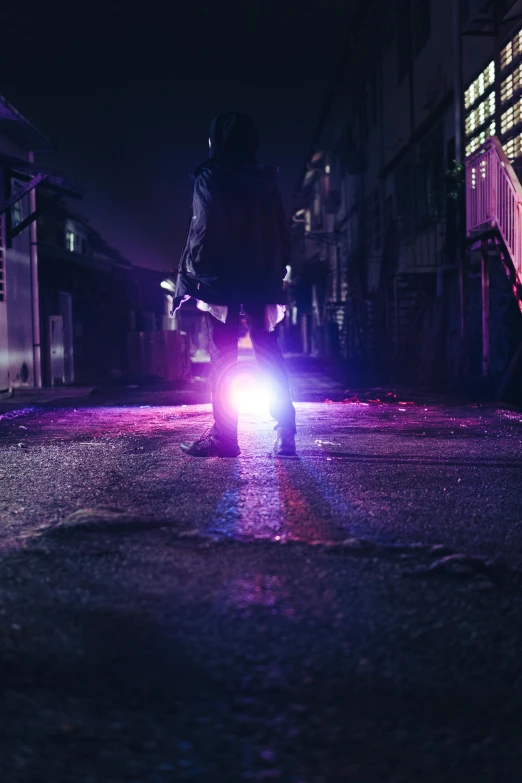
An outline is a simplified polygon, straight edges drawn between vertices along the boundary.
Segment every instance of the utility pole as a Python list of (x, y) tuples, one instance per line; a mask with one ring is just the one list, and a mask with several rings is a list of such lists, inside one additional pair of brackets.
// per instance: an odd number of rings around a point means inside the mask
[(481, 248), (481, 294), (482, 316), (482, 365), (483, 379), (488, 380), (490, 371), (490, 307), (489, 284), (489, 265), (488, 261), (489, 249), (487, 240), (483, 240)]
[[(37, 226), (36, 217), (34, 217), (29, 227), (30, 233), (30, 258), (31, 280), (32, 314), (33, 350), (34, 381), (34, 385), (37, 389), (42, 387), (41, 358), (40, 327), (39, 298), (38, 271), (37, 230)], [(35, 216), (36, 208), (36, 188), (33, 187), (29, 193), (29, 214)], [(34, 163), (34, 154), (31, 150), (28, 154), (28, 158), (31, 163)]]

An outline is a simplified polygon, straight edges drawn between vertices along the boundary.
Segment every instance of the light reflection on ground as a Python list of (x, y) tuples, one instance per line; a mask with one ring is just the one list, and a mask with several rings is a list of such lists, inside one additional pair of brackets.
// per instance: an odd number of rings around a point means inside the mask
[[(454, 540), (458, 546), (481, 525), (490, 530), (487, 541), (509, 542), (511, 548), (519, 547), (520, 531), (519, 497), (522, 433), (520, 414), (485, 406), (413, 405), (402, 411), (394, 404), (298, 403), (298, 459), (275, 459), (272, 452), (274, 423), (264, 409), (240, 414), (241, 457), (230, 460), (189, 458), (180, 452), (179, 442), (196, 438), (211, 424), (211, 405), (118, 405), (38, 410), (20, 419), (0, 421), (4, 448), (0, 452), (2, 540), (40, 525), (57, 523), (80, 509), (105, 506), (121, 508), (141, 519), (161, 520), (179, 530), (197, 530), (204, 534), (237, 539), (332, 541), (352, 536), (429, 538), (434, 544)], [(20, 477), (32, 487), (20, 503)]]

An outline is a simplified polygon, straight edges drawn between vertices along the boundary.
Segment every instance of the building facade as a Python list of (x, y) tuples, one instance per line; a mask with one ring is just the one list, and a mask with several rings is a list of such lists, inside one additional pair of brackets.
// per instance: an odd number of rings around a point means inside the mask
[(79, 192), (75, 185), (59, 174), (45, 169), (34, 162), (34, 155), (51, 151), (51, 145), (45, 136), (0, 95), (0, 390), (10, 390), (17, 386), (41, 386), (41, 347), (37, 272), (38, 268), (36, 233), (36, 191), (44, 191), (53, 197), (64, 195), (77, 197)]
[[(473, 261), (465, 251), (464, 162), (490, 136), (497, 133), (514, 165), (522, 154), (522, 68), (519, 57), (522, 52), (522, 10), (520, 0), (398, 0), (394, 4), (371, 0), (355, 5), (351, 35), (327, 97), (299, 183), (294, 219), (295, 277), (311, 291), (308, 298), (303, 295), (298, 320), (304, 349), (316, 354), (344, 359), (354, 376), (378, 382), (401, 380), (457, 382), (463, 372), (476, 372), (474, 317), (477, 308)], [(503, 295), (490, 302), (499, 340), (517, 328), (516, 305)], [(504, 357), (492, 370), (501, 375)]]
[(38, 222), (39, 289), (43, 385), (110, 383), (156, 377), (177, 381), (187, 373), (186, 336), (177, 333), (176, 320), (169, 315), (173, 295), (165, 288), (164, 273), (132, 265), (94, 229), (86, 219), (63, 202), (42, 199), (39, 203), (41, 212)]
[(162, 286), (164, 276), (161, 272), (133, 266), (69, 205), (69, 199), (83, 196), (79, 188), (65, 177), (34, 162), (35, 154), (52, 151), (51, 142), (0, 95), (0, 392), (11, 392), (18, 387), (30, 387), (117, 382), (125, 379), (162, 378), (176, 381), (189, 374), (190, 364), (186, 336), (176, 332), (176, 321), (169, 314), (172, 297)]
[(131, 327), (130, 319), (131, 303), (128, 297), (128, 278), (132, 271), (132, 265), (116, 251), (105, 244), (102, 238), (82, 216), (75, 212), (64, 202), (37, 197), (40, 214), (37, 221), (39, 291), (42, 357), (42, 380), (44, 386), (95, 383), (123, 376), (127, 368), (126, 335)]

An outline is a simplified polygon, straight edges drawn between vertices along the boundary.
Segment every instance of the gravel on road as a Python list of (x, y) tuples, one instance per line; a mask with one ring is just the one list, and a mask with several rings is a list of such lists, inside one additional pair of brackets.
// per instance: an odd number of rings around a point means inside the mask
[(271, 454), (273, 424), (263, 412), (242, 415), (239, 459), (198, 460), (180, 454), (179, 442), (199, 435), (211, 419), (209, 405), (154, 405), (154, 399), (133, 405), (120, 403), (32, 410), (0, 422), (0, 679), (4, 703), (0, 715), (0, 779), (13, 783), (88, 783), (279, 780), (289, 783), (413, 783), (519, 781), (522, 758), (522, 592), (521, 413), (484, 405), (410, 404), (411, 400), (298, 404), (298, 458), (277, 460)]

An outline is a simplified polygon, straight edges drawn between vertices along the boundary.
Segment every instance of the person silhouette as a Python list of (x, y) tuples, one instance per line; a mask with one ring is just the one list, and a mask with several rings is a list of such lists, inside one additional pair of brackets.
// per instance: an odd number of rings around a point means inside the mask
[(176, 311), (187, 298), (196, 298), (199, 308), (205, 311), (210, 360), (213, 426), (194, 442), (180, 444), (185, 454), (202, 457), (237, 457), (240, 453), (237, 436), (238, 412), (232, 398), (231, 387), (236, 370), (238, 355), (238, 332), (240, 312), (245, 315), (257, 363), (264, 374), (270, 378), (274, 390), (269, 411), (276, 421), (274, 451), (279, 456), (295, 455), (296, 416), (291, 399), (284, 360), (275, 329), (285, 312), (283, 283), (290, 261), (290, 233), (277, 180), (278, 168), (259, 164), (256, 159), (259, 143), (257, 128), (247, 115), (232, 110), (219, 115), (212, 121), (209, 137), (209, 156), (194, 171), (193, 215), (180, 261), (172, 312)]

